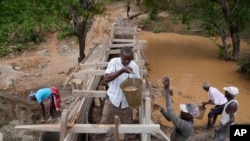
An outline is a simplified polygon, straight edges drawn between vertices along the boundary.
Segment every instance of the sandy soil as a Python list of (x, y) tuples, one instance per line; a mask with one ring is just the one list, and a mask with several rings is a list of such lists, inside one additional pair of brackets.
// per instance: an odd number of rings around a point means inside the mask
[[(71, 70), (77, 65), (77, 61), (79, 54), (78, 50), (78, 46), (76, 38), (72, 38), (62, 41), (58, 41), (56, 37), (56, 33), (53, 34), (48, 34), (46, 42), (38, 46), (35, 46), (32, 50), (26, 51), (19, 55), (11, 55), (5, 58), (0, 60), (0, 71), (1, 69), (0, 78), (0, 88), (4, 93), (9, 94), (17, 93), (25, 98), (30, 90), (36, 90), (42, 87), (51, 86), (53, 85), (62, 89), (62, 85)], [(111, 25), (115, 20), (122, 17), (126, 18), (125, 4), (121, 3), (117, 3), (107, 6), (107, 14), (97, 17), (87, 37), (86, 50), (86, 54), (88, 53), (90, 48), (92, 47), (92, 43), (102, 43), (105, 38), (109, 32), (107, 25)], [(208, 141), (212, 139), (213, 131), (209, 131), (200, 128), (196, 130), (190, 140)], [(164, 126), (162, 126), (163, 131), (168, 135), (169, 135), (172, 129)], [(63, 91), (62, 96), (67, 98), (69, 91)], [(131, 9), (131, 14), (138, 12), (133, 6)], [(140, 20), (140, 16), (135, 22), (136, 23)], [(11, 123), (9, 124), (16, 125)], [(146, 15), (142, 15), (142, 17)]]

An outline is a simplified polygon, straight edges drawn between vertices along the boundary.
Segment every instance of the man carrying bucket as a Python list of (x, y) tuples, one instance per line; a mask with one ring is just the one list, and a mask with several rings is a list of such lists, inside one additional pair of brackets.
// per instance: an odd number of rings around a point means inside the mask
[[(133, 52), (131, 48), (129, 47), (123, 47), (120, 53), (120, 57), (116, 57), (111, 59), (109, 62), (105, 72), (104, 79), (104, 80), (108, 85), (107, 95), (104, 106), (101, 119), (100, 124), (112, 124), (115, 122), (114, 117), (115, 115), (119, 116), (120, 120), (122, 124), (132, 124), (133, 122), (133, 114), (132, 110), (129, 106), (127, 101), (120, 87), (121, 83), (128, 78), (140, 78), (138, 65), (133, 61)], [(125, 140), (128, 141), (137, 141), (136, 134), (128, 134), (126, 135), (125, 136)], [(98, 134), (100, 135), (95, 135), (95, 140), (98, 141), (103, 141), (105, 138), (106, 134)]]

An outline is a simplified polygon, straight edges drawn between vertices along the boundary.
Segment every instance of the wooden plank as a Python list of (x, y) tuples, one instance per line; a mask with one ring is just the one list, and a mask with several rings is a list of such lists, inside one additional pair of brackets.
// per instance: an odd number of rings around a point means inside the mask
[(120, 120), (118, 116), (116, 114), (114, 118), (115, 118), (115, 126), (114, 135), (115, 141), (119, 141), (119, 128)]
[(106, 97), (106, 95), (107, 91), (93, 90), (73, 90), (72, 94), (73, 96), (82, 97)]
[(109, 55), (112, 54), (120, 54), (120, 49), (114, 49), (112, 50), (107, 50), (107, 52)]
[(94, 68), (102, 67), (106, 67), (108, 64), (108, 62), (98, 62), (94, 63), (88, 63), (82, 64), (80, 65), (81, 69), (85, 68), (96, 67)]
[[(107, 133), (115, 129), (115, 125), (113, 124), (68, 124), (68, 133)], [(119, 133), (136, 133), (134, 134), (141, 133), (148, 133), (159, 132), (160, 130), (160, 125), (158, 124), (120, 124), (119, 127)], [(43, 131), (60, 132), (61, 128), (60, 130), (61, 126), (58, 124), (38, 124), (34, 125), (23, 125), (15, 126), (15, 129), (26, 130), (39, 131)]]
[(137, 44), (131, 43), (129, 44), (111, 44), (108, 46), (112, 49), (113, 48), (121, 48), (126, 46), (133, 47)]
[(134, 31), (134, 28), (132, 27), (126, 27), (118, 26), (114, 26), (113, 29), (116, 30), (123, 30), (130, 31)]
[(133, 43), (137, 42), (133, 39), (113, 39), (112, 42), (116, 42), (127, 43)]
[(138, 42), (138, 44), (147, 44), (147, 40), (139, 40), (137, 41), (133, 39), (113, 39), (110, 41), (115, 42), (128, 43), (134, 43)]
[(147, 97), (145, 99), (145, 122), (146, 124), (150, 124), (151, 122), (151, 98)]
[(97, 75), (104, 75), (105, 74), (105, 70), (82, 70), (77, 73), (74, 73), (74, 76), (77, 76), (79, 74), (84, 74)]
[(60, 129), (61, 127), (60, 136), (60, 141), (64, 141), (64, 139), (67, 133), (67, 128), (68, 124), (67, 126), (68, 120), (67, 116), (68, 118), (68, 111), (67, 110), (63, 110), (60, 123)]
[(83, 110), (82, 111), (83, 107), (82, 105), (84, 104), (86, 98), (84, 96), (84, 100), (80, 101), (79, 100), (80, 104), (79, 105), (81, 106), (77, 107), (77, 110), (75, 115), (74, 113), (74, 117), (73, 117), (71, 122), (74, 123), (77, 121), (78, 121), (79, 117), (80, 117), (81, 113)]
[[(78, 64), (74, 70), (73, 72), (77, 72), (80, 68), (79, 64), (86, 62), (89, 58), (90, 56), (94, 54), (94, 50), (99, 46), (101, 45), (95, 44), (94, 46), (82, 61), (79, 63)], [(71, 74), (70, 75), (70, 76), (66, 78), (65, 82), (63, 84), (63, 89), (67, 89), (65, 88), (69, 85), (68, 84), (74, 77), (73, 73)]]
[[(145, 124), (150, 124), (151, 122), (151, 98), (147, 97), (145, 99)], [(150, 141), (151, 140), (150, 135), (146, 134), (144, 134), (145, 138), (145, 141)]]
[(74, 88), (79, 90), (82, 89), (83, 81), (82, 79), (73, 79), (72, 81), (72, 85), (74, 85)]
[[(106, 67), (107, 66), (109, 62), (99, 62), (95, 63), (87, 63), (79, 65), (81, 66), (81, 68), (87, 67), (85, 68), (94, 67)], [(144, 65), (145, 64), (145, 60), (141, 60), (143, 59), (139, 60), (132, 60), (135, 61), (138, 65), (141, 64), (139, 65)]]
[(82, 104), (84, 100), (85, 102), (85, 98), (84, 98), (80, 100), (75, 104), (75, 105), (71, 111), (70, 109), (70, 113), (68, 115), (68, 119), (71, 123), (72, 122), (75, 120), (74, 116), (76, 115), (79, 108), (80, 108), (81, 102)]

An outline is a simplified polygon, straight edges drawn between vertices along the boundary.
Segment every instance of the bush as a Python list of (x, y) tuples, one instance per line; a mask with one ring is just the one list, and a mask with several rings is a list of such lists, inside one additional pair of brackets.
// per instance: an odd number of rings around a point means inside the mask
[(239, 66), (238, 72), (247, 74), (250, 78), (250, 53), (247, 53), (245, 54), (240, 57), (238, 62)]

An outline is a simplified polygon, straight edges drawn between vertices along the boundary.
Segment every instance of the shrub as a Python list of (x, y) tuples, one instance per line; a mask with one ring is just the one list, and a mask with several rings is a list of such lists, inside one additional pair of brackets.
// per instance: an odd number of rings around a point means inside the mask
[(250, 78), (250, 53), (245, 53), (247, 54), (244, 54), (240, 57), (238, 62), (239, 66), (238, 72), (247, 74)]

